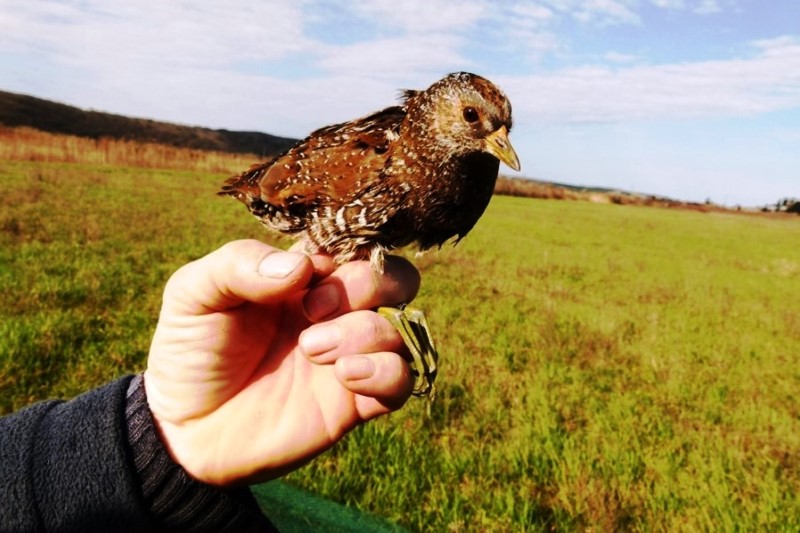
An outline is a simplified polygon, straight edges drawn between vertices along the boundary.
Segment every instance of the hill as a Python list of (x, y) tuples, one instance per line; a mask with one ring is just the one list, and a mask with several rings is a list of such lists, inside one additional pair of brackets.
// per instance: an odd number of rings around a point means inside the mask
[(146, 119), (129, 117), (96, 111), (88, 110), (26, 95), (0, 91), (0, 124), (11, 127), (28, 127), (43, 131), (96, 139), (105, 138), (161, 144), (184, 148), (264, 156), (281, 153), (293, 145), (297, 140), (260, 132), (227, 130), (188, 126)]

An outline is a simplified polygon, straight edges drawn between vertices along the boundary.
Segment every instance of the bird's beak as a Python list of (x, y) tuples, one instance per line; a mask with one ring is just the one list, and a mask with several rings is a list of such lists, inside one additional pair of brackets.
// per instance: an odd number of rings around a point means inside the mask
[(508, 138), (508, 132), (507, 127), (503, 125), (484, 139), (485, 147), (485, 151), (493, 155), (508, 166), (514, 170), (519, 171), (521, 167), (518, 157)]

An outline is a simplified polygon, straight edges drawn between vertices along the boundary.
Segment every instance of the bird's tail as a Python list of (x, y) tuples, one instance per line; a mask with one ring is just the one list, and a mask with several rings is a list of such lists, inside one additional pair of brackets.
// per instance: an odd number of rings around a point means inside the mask
[(238, 175), (232, 176), (225, 181), (222, 187), (217, 193), (220, 196), (229, 196), (237, 199), (249, 207), (251, 207), (253, 200), (260, 199), (261, 193), (259, 183), (260, 178), (273, 162), (271, 159), (270, 161), (253, 165), (246, 171)]

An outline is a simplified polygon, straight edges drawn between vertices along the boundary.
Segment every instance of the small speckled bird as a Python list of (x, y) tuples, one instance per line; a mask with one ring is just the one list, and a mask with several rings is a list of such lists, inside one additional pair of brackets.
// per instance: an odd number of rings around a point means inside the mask
[(511, 104), (503, 92), (486, 78), (463, 72), (448, 75), (423, 91), (405, 90), (402, 94), (402, 105), (390, 107), (359, 119), (318, 129), (285, 153), (226, 181), (220, 193), (242, 201), (260, 221), (270, 228), (305, 240), (307, 251), (332, 253), (339, 263), (369, 257), (374, 270), (382, 271), (384, 251), (417, 243), (422, 250), (441, 245), (452, 238), (457, 242), (471, 230), (486, 208), (492, 195), (501, 161), (517, 171), (520, 167), (519, 160), (508, 139), (508, 133), (512, 126)]

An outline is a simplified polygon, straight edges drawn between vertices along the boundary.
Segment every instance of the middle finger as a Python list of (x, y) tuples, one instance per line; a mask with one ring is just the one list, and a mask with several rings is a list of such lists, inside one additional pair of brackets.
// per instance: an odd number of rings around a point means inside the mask
[(411, 263), (403, 258), (395, 256), (387, 256), (383, 274), (375, 272), (367, 261), (356, 261), (345, 263), (334, 272), (308, 291), (303, 300), (304, 313), (311, 322), (318, 322), (332, 318), (354, 310), (372, 309), (382, 306), (393, 306), (402, 303), (408, 303), (416, 296), (420, 283), (420, 274)]
[(384, 352), (404, 353), (406, 348), (401, 336), (388, 320), (373, 311), (355, 311), (326, 322), (315, 324), (303, 331), (299, 339), (300, 350), (310, 359), (319, 364), (333, 363), (340, 355), (361, 354)]

